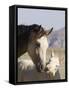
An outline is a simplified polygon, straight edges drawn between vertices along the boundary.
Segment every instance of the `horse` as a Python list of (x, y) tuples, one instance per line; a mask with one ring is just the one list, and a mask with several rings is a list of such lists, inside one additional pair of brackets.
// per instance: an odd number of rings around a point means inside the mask
[(48, 43), (47, 36), (52, 32), (53, 28), (53, 27), (49, 30), (45, 30), (41, 25), (35, 24), (31, 24), (33, 25), (18, 25), (17, 28), (17, 57), (19, 57), (26, 52), (28, 52), (28, 53), (32, 60), (35, 65), (38, 72), (44, 72), (46, 67), (46, 52), (48, 47)]

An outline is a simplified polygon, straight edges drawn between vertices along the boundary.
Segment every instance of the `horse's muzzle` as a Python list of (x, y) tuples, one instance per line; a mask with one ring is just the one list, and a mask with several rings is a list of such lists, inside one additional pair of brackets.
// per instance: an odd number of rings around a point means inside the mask
[(37, 71), (40, 72), (44, 72), (45, 70), (45, 66), (44, 68), (43, 64), (39, 63), (37, 65)]

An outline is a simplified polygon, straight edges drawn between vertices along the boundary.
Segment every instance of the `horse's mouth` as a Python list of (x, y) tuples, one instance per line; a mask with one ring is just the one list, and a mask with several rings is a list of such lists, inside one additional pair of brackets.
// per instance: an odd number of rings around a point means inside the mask
[(37, 71), (40, 72), (46, 72), (50, 70), (45, 66), (45, 67), (41, 64), (39, 63), (36, 67)]
[(43, 65), (39, 64), (37, 66), (37, 71), (40, 72), (45, 72), (45, 69)]

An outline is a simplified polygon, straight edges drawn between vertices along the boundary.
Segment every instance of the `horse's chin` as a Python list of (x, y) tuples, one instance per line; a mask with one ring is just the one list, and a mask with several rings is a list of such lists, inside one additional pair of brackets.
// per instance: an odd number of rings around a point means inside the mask
[(37, 72), (40, 72), (41, 73), (49, 71), (47, 67), (46, 67), (43, 69), (42, 69), (39, 67), (37, 67)]
[(46, 71), (44, 70), (46, 69), (42, 69), (37, 67), (37, 72), (41, 73)]
[(45, 71), (37, 69), (37, 72), (41, 73)]

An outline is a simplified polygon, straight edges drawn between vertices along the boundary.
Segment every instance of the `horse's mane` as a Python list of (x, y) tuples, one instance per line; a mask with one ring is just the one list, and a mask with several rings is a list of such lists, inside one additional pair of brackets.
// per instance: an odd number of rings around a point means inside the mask
[(36, 27), (40, 27), (38, 26), (40, 25), (34, 24), (30, 25), (18, 25), (17, 28), (17, 38), (18, 52), (18, 56), (19, 56), (27, 51), (27, 47), (29, 38), (30, 35), (32, 30)]
[(41, 25), (35, 24), (31, 24), (33, 25), (19, 25), (17, 26), (18, 32), (18, 34), (30, 32), (29, 33), (36, 27), (39, 27)]

